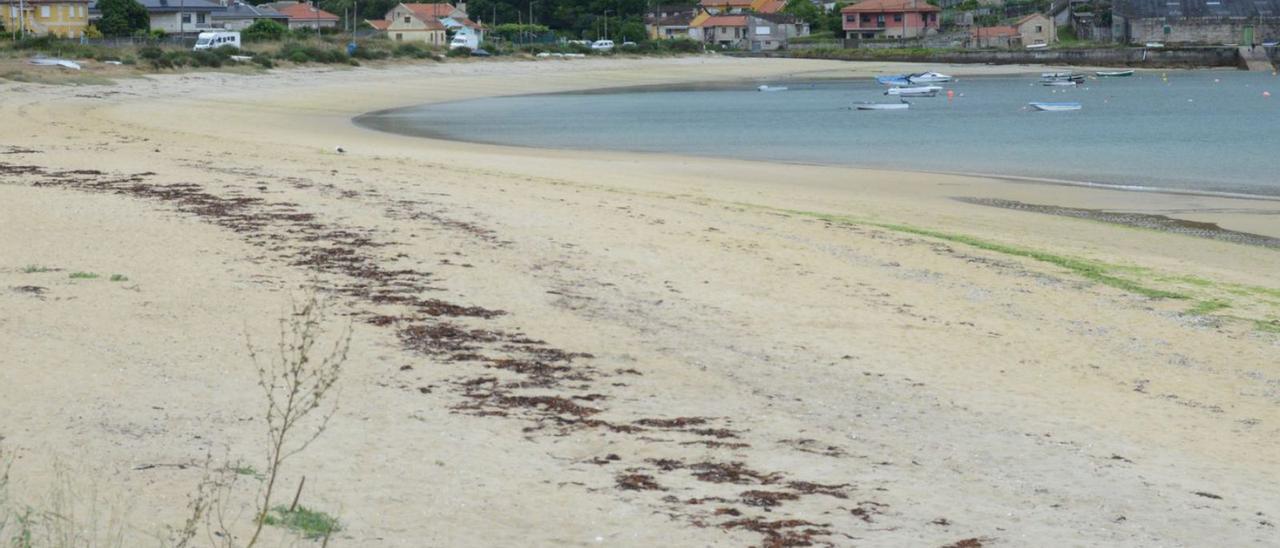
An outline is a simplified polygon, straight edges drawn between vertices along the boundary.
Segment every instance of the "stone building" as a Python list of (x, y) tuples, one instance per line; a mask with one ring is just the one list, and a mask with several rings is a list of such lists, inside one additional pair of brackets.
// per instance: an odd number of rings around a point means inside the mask
[(1117, 40), (1138, 44), (1157, 42), (1168, 44), (1232, 44), (1249, 45), (1280, 37), (1280, 0), (1114, 0), (1111, 15), (1113, 35)]

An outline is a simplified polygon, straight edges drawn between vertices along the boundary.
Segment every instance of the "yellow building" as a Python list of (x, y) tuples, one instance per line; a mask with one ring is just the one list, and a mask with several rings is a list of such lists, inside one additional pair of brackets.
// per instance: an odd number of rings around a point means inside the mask
[(0, 0), (0, 18), (4, 23), (5, 32), (10, 34), (19, 32), (21, 26), (28, 36), (42, 36), (51, 35), (64, 38), (78, 38), (83, 35), (88, 25), (89, 0)]

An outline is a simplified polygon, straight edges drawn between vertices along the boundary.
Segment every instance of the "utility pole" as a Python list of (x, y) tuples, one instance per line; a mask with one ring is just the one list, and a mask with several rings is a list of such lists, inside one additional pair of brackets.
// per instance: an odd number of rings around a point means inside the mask
[(604, 10), (604, 40), (609, 40), (608, 26), (609, 14), (614, 10)]

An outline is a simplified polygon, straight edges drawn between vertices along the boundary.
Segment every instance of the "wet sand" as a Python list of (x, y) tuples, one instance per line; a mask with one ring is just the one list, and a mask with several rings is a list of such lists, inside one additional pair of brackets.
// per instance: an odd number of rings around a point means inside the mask
[[(262, 466), (256, 375), (244, 349), (244, 332), (267, 341), (291, 294), (316, 284), (355, 326), (340, 410), (329, 431), (291, 467), (285, 485), (307, 474), (306, 505), (338, 515), (345, 527), (331, 546), (626, 545), (1035, 545), (1070, 538), (1083, 545), (1265, 545), (1275, 538), (1280, 335), (1265, 327), (1278, 314), (1280, 254), (1255, 246), (957, 201), (961, 197), (1164, 216), (1279, 237), (1272, 204), (1224, 198), (1127, 193), (959, 176), (632, 154), (523, 149), (394, 136), (357, 128), (352, 117), (379, 109), (480, 95), (798, 75), (876, 73), (910, 67), (813, 61), (692, 59), (447, 64), (381, 69), (297, 71), (260, 76), (196, 74), (128, 81), (105, 89), (3, 84), (0, 181), (0, 332), (0, 441), (25, 492), (39, 492), (53, 480), (51, 460), (60, 459), (132, 505), (131, 522), (139, 533), (178, 523), (207, 453)], [(945, 67), (947, 71), (1043, 70), (1039, 67)], [(76, 271), (101, 273), (97, 280), (71, 279)], [(1145, 287), (1185, 298), (1152, 298)]]

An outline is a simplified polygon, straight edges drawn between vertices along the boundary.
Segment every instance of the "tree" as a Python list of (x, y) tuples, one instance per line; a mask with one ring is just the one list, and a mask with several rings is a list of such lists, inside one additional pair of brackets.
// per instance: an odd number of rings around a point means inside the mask
[(277, 41), (283, 39), (289, 32), (288, 28), (277, 22), (267, 19), (259, 19), (246, 28), (242, 31), (242, 37), (247, 41)]
[(106, 36), (130, 36), (140, 31), (149, 31), (150, 18), (146, 8), (134, 0), (100, 0), (97, 7), (103, 15), (98, 29)]

